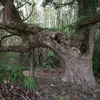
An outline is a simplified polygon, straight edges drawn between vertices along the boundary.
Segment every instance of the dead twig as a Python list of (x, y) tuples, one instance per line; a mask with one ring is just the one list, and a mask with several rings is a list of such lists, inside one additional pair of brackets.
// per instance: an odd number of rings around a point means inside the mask
[(27, 99), (30, 100), (31, 100), (28, 96), (26, 92), (23, 88), (21, 88), (23, 92), (24, 92)]
[(18, 95), (24, 99), (25, 100), (30, 100), (26, 98), (22, 95), (16, 92), (14, 94)]
[(1, 94), (0, 92), (0, 96), (2, 100), (5, 100)]

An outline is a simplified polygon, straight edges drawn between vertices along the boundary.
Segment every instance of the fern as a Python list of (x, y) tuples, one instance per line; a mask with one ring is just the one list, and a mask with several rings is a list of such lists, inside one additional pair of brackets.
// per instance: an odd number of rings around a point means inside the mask
[(34, 92), (35, 88), (36, 90), (38, 86), (36, 79), (33, 77), (28, 77), (24, 78), (24, 80), (22, 86), (27, 90), (31, 92)]

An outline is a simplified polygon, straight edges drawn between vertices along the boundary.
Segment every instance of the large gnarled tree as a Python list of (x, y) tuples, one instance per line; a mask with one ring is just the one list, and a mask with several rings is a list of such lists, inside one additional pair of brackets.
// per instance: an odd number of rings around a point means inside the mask
[[(3, 24), (1, 24), (0, 28), (10, 32), (13, 35), (17, 35), (22, 38), (23, 42), (22, 45), (16, 46), (6, 46), (8, 47), (3, 46), (1, 42), (6, 36), (1, 38), (0, 45), (0, 52), (27, 52), (33, 48), (40, 47), (46, 47), (51, 49), (58, 57), (62, 70), (61, 78), (63, 81), (70, 82), (78, 84), (86, 84), (89, 86), (94, 87), (97, 85), (96, 84), (93, 73), (92, 66), (92, 61), (94, 45), (94, 40), (96, 32), (96, 23), (100, 21), (100, 15), (96, 13), (96, 4), (95, 0), (77, 0), (79, 7), (78, 18), (77, 25), (75, 31), (75, 38), (71, 46), (70, 47), (70, 43), (66, 40), (66, 36), (62, 33), (58, 32), (54, 32), (37, 26), (28, 24), (23, 22), (19, 15), (19, 14), (14, 5), (14, 0), (0, 0), (1, 4), (4, 6), (3, 13)], [(69, 4), (71, 3), (66, 3), (65, 5)], [(73, 3), (72, 1), (70, 2)], [(63, 3), (62, 6), (64, 5)]]

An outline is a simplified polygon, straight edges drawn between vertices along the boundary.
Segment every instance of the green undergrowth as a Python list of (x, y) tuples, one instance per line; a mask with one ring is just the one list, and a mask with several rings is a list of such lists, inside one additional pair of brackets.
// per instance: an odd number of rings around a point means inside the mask
[(23, 74), (23, 71), (27, 69), (26, 68), (22, 66), (9, 66), (9, 63), (7, 66), (7, 63), (3, 64), (5, 63), (0, 63), (0, 81), (3, 85), (9, 87), (7, 88), (12, 88), (10, 87), (15, 85), (16, 87), (16, 85), (20, 86), (29, 91), (32, 92), (36, 89), (37, 89), (38, 85), (37, 86), (37, 81), (34, 77), (30, 77), (29, 75), (29, 77), (25, 77)]
[(98, 75), (100, 72), (99, 73), (100, 69), (100, 35), (98, 34), (97, 33), (96, 38), (94, 50), (93, 61), (92, 60), (93, 64), (93, 69), (94, 75)]

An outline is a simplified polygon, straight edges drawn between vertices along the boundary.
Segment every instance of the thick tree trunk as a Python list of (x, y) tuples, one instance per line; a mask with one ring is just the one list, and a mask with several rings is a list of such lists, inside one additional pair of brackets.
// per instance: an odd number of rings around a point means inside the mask
[[(93, 25), (89, 27), (88, 28), (88, 34), (89, 34), (88, 38), (89, 38), (85, 45), (86, 47), (88, 43), (88, 47), (87, 47), (85, 52), (81, 53), (83, 52), (80, 52), (80, 50), (74, 47), (72, 48), (73, 54), (72, 53), (70, 54), (67, 53), (66, 57), (65, 54), (66, 53), (62, 53), (59, 58), (61, 63), (60, 62), (62, 69), (61, 79), (64, 81), (78, 84), (79, 85), (83, 85), (91, 87), (95, 87), (96, 86), (96, 82), (93, 74), (92, 63), (93, 52), (94, 46), (94, 40), (96, 31), (96, 27), (97, 26)], [(65, 51), (69, 51), (67, 50), (69, 49), (65, 50)], [(85, 32), (85, 29), (84, 30)]]
[(61, 79), (64, 81), (78, 84), (79, 85), (84, 85), (84, 84), (91, 87), (95, 87), (96, 85), (95, 80), (93, 75), (92, 64), (92, 60), (91, 59), (87, 59), (86, 57), (86, 59), (78, 58), (70, 59), (69, 61), (66, 57), (66, 59), (61, 59), (62, 72)]
[[(70, 59), (69, 60), (67, 56), (65, 57), (64, 58), (62, 54), (61, 63), (61, 65), (63, 69), (62, 70), (62, 75), (61, 77), (63, 81), (66, 81), (79, 84), (84, 84), (91, 87), (95, 87), (96, 85), (96, 84), (93, 73), (92, 66), (92, 61), (94, 45), (94, 40), (96, 32), (96, 26), (92, 23), (93, 24), (88, 24), (89, 20), (90, 19), (86, 19), (90, 16), (96, 15), (95, 14), (95, 10), (96, 12), (95, 5), (94, 6), (95, 2), (96, 1), (92, 0), (91, 2), (88, 0), (84, 1), (86, 0), (79, 0), (79, 16), (78, 16), (79, 18), (76, 30), (76, 38), (77, 40), (75, 44), (73, 45), (76, 47), (79, 49), (80, 49), (81, 54), (79, 56), (75, 57), (75, 54), (73, 59), (72, 55)], [(85, 16), (85, 20), (84, 18)]]

